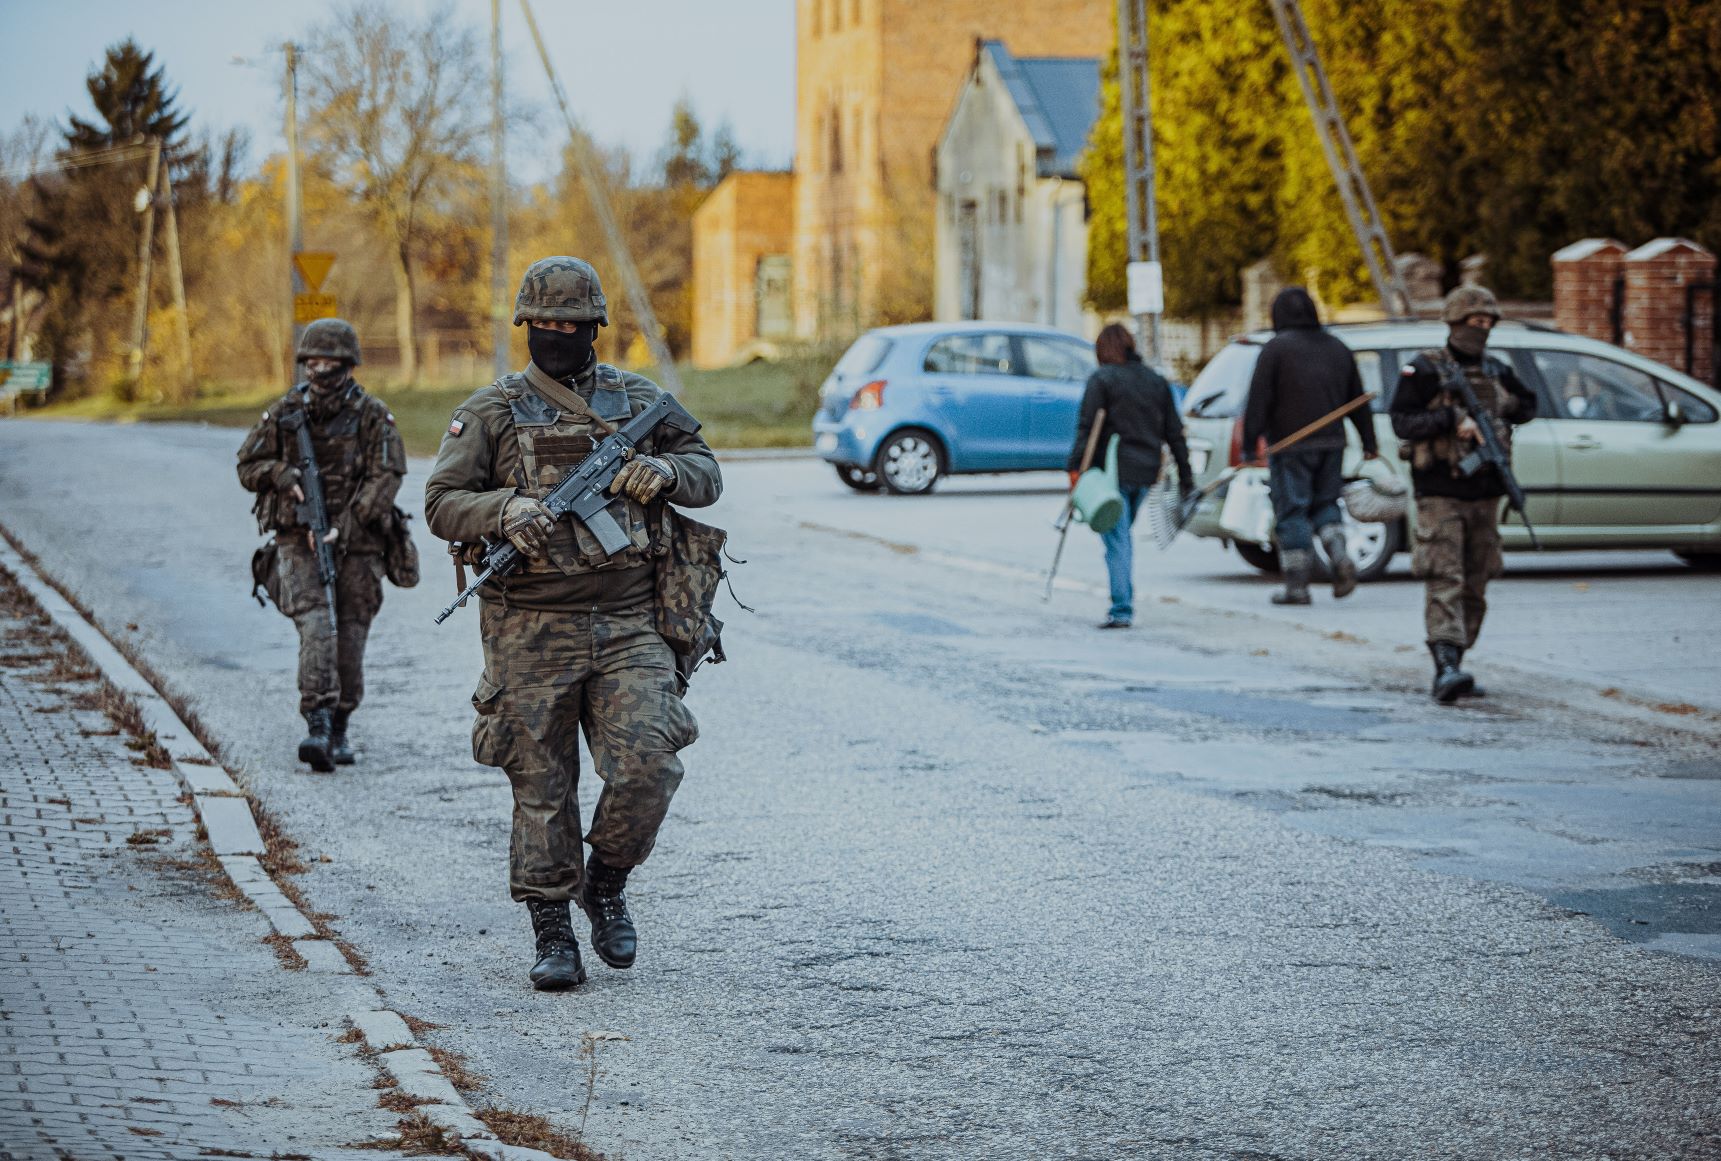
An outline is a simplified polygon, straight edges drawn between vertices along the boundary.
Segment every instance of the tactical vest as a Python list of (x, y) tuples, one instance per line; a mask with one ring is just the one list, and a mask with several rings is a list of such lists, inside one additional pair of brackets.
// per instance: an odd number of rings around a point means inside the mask
[[(1511, 425), (1503, 420), (1504, 411), (1511, 397), (1498, 375), (1503, 366), (1493, 356), (1485, 354), (1476, 364), (1460, 364), (1447, 349), (1430, 349), (1421, 352), (1443, 377), (1457, 371), (1465, 376), (1482, 407), (1486, 410), (1508, 456), (1511, 452)], [(1409, 441), (1410, 459), (1414, 470), (1426, 472), (1442, 465), (1455, 478), (1460, 474), (1458, 465), (1469, 449), (1453, 431), (1425, 440)], [(1431, 399), (1428, 405), (1430, 411), (1457, 408), (1461, 413), (1465, 411), (1461, 397), (1443, 386)]]
[[(320, 420), (313, 415), (309, 425), (313, 449), (322, 479), (326, 506), (331, 519), (344, 511), (363, 477), (363, 449), (361, 435), (363, 413), (374, 401), (355, 383), (338, 411), (326, 420)], [(254, 509), (263, 531), (277, 531), (292, 525), (292, 506), (271, 492), (259, 493)], [(299, 456), (296, 438), (287, 432), (277, 430), (285, 462), (297, 464)], [(305, 391), (296, 387), (282, 404), (281, 411), (309, 406)], [(387, 469), (388, 444), (385, 440), (382, 451)]]
[[(523, 373), (510, 373), (494, 384), (508, 399), (520, 457), (511, 484), (522, 494), (541, 500), (608, 435), (593, 419), (563, 413), (531, 388)], [(559, 572), (565, 575), (637, 567), (657, 560), (666, 550), (662, 500), (654, 500), (648, 508), (625, 496), (616, 496), (606, 507), (629, 538), (631, 546), (607, 557), (595, 536), (577, 519), (569, 517), (558, 520), (542, 560), (528, 561), (525, 572), (537, 574)], [(634, 414), (619, 370), (601, 362), (595, 367), (596, 384), (589, 406), (594, 414), (616, 425), (627, 420)], [(647, 455), (654, 449), (649, 438), (640, 450)]]

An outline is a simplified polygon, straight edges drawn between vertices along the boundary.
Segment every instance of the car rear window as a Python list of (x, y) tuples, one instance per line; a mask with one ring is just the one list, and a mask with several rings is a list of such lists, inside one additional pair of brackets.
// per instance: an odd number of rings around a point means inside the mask
[(880, 366), (891, 349), (891, 340), (879, 335), (869, 334), (860, 337), (850, 346), (832, 370), (834, 375), (844, 376), (869, 374)]
[(1251, 377), (1261, 350), (1260, 346), (1251, 342), (1234, 342), (1221, 349), (1198, 375), (1186, 394), (1184, 413), (1191, 417), (1233, 417), (1242, 413), (1246, 405)]

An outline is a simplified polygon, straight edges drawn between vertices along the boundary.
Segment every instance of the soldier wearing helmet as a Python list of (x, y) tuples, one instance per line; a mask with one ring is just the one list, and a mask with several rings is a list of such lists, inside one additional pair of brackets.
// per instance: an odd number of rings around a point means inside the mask
[[(1516, 375), (1509, 363), (1486, 353), (1487, 337), (1501, 316), (1494, 295), (1483, 287), (1466, 285), (1454, 289), (1445, 300), (1442, 319), (1450, 326), (1445, 347), (1421, 352), (1404, 368), (1390, 407), (1394, 431), (1405, 443), (1401, 453), (1411, 462), (1416, 508), (1413, 572), (1426, 581), (1425, 614), (1427, 641), (1434, 665), (1432, 696), (1443, 705), (1484, 693), (1461, 667), (1464, 654), (1475, 645), (1486, 611), (1486, 584), (1503, 570), (1498, 522), (1505, 485), (1492, 466), (1467, 476), (1459, 469), (1462, 458), (1482, 440), (1478, 422), (1490, 422), (1509, 453), (1512, 427), (1530, 420), (1536, 415), (1536, 396)], [(1457, 375), (1467, 378), (1487, 416), (1470, 416), (1450, 384)]]
[[(294, 620), (300, 637), (298, 686), (308, 733), (297, 749), (299, 758), (321, 773), (354, 762), (347, 721), (363, 699), (363, 660), (369, 627), (382, 602), (383, 554), (394, 514), (393, 503), (406, 468), (404, 447), (389, 409), (352, 379), (352, 369), (362, 362), (357, 334), (346, 321), (322, 318), (303, 330), (295, 354), (306, 378), (265, 410), (237, 454), (240, 483), (258, 496), (254, 508), (260, 530), (275, 537), (253, 562), (254, 577), (282, 613)], [(311, 536), (297, 511), (304, 498), (295, 423), (302, 417), (309, 431), (325, 498), (337, 570), (335, 624), (331, 627)]]
[[(598, 273), (577, 257), (549, 257), (532, 264), (521, 282), (513, 322), (526, 326), (530, 363), (474, 393), (454, 411), (426, 489), (426, 521), (434, 534), (456, 544), (510, 541), (528, 558), (525, 570), (487, 585), (480, 593), (480, 624), (486, 663), (475, 694), (474, 759), (507, 772), (514, 797), (509, 883), (511, 897), (529, 908), (537, 955), (528, 978), (541, 991), (574, 987), (586, 978), (571, 923), (570, 902), (577, 902), (591, 921), (592, 947), (610, 968), (628, 968), (635, 958), (637, 933), (622, 892), (629, 872), (649, 855), (684, 769), (677, 753), (697, 738), (697, 723), (682, 702), (676, 655), (657, 628), (671, 538), (692, 523), (678, 521), (668, 509), (710, 506), (721, 493), (721, 474), (711, 450), (698, 435), (659, 427), (615, 478), (608, 510), (627, 535), (628, 545), (611, 555), (578, 520), (553, 518), (540, 500), (612, 430), (650, 405), (661, 392), (650, 380), (598, 361), (593, 349), (599, 328), (609, 323)], [(579, 730), (583, 730), (602, 786), (584, 842), (576, 796)]]

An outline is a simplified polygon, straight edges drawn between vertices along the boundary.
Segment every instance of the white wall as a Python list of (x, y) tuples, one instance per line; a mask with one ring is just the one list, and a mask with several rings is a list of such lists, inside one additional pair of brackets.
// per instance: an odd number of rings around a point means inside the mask
[(1097, 322), (1084, 308), (1087, 233), (1082, 184), (1076, 181), (1036, 177), (1034, 142), (988, 56), (982, 55), (979, 67), (966, 84), (937, 150), (937, 212), (934, 265), (934, 318), (943, 322), (962, 318), (962, 272), (959, 204), (970, 200), (977, 206), (980, 271), (979, 317), (990, 320), (1046, 323), (1085, 335), (1097, 334)]

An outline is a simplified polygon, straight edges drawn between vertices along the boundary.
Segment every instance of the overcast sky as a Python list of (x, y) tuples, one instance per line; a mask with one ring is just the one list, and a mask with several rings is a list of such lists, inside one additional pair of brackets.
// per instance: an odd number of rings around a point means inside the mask
[[(672, 104), (682, 94), (689, 96), (708, 132), (727, 117), (751, 166), (786, 168), (793, 149), (793, 0), (534, 0), (534, 9), (577, 116), (605, 146), (622, 146), (649, 162), (664, 141)], [(243, 126), (253, 133), (252, 163), (282, 148), (281, 57), (268, 49), (326, 19), (339, 0), (300, 0), (295, 4), (255, 0), (0, 0), (0, 132), (11, 131), (28, 112), (64, 123), (68, 113), (90, 114), (83, 80), (108, 47), (129, 35), (154, 53), (193, 116), (193, 131)], [(550, 93), (516, 0), (503, 0), (504, 47), (510, 92), (551, 112)], [(516, 177), (533, 181), (553, 165), (557, 152), (528, 139), (511, 141), (511, 169)], [(454, 15), (478, 27), (488, 50), (489, 0), (450, 0)], [(433, 10), (435, 0), (387, 0), (389, 7), (416, 14)], [(256, 68), (232, 64), (235, 55), (254, 59)]]

